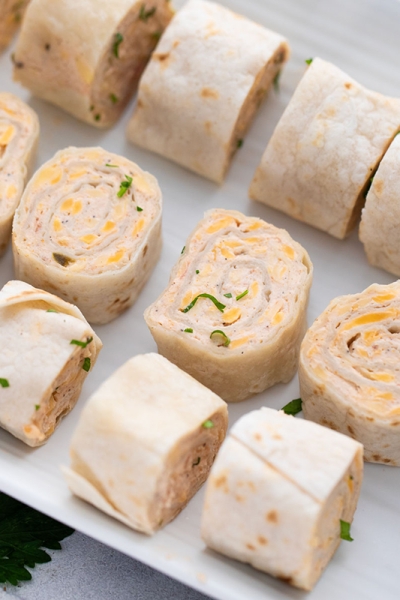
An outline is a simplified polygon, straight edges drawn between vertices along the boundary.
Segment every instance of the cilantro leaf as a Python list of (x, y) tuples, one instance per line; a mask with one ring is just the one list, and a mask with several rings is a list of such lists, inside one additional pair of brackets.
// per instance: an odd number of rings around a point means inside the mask
[(302, 402), (301, 398), (299, 398), (293, 400), (280, 409), (287, 414), (290, 415), (295, 415), (302, 411)]
[(353, 539), (350, 534), (350, 530), (351, 524), (345, 521), (341, 520), (340, 521), (340, 535), (341, 539), (348, 541), (353, 541)]
[(61, 549), (59, 541), (74, 533), (72, 529), (11, 498), (4, 493), (0, 493), (0, 583), (8, 582), (15, 586), (20, 581), (26, 581), (31, 579), (32, 575), (25, 567), (34, 568), (35, 565), (51, 561), (51, 557), (42, 548)]

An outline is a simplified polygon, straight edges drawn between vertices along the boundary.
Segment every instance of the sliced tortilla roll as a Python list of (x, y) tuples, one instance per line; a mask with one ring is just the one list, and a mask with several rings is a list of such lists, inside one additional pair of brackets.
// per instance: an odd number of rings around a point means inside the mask
[(216, 209), (207, 212), (189, 238), (178, 262), (172, 272), (168, 286), (158, 299), (145, 311), (145, 320), (157, 344), (159, 352), (227, 401), (240, 401), (277, 383), (290, 381), (297, 368), (299, 346), (306, 329), (306, 310), (312, 278), (312, 265), (307, 253), (287, 232), (256, 218), (246, 216), (238, 212)]
[(70, 412), (78, 400), (84, 380), (95, 364), (102, 343), (76, 307), (47, 292), (40, 290), (20, 281), (9, 281), (0, 292), (0, 335), (1, 341), (0, 364), (0, 426), (30, 446), (34, 447), (43, 444), (54, 431), (62, 418)]
[(152, 534), (176, 517), (204, 482), (226, 432), (227, 424), (227, 408), (225, 402), (185, 373), (157, 354), (135, 356), (117, 370), (92, 396), (85, 407), (71, 443), (71, 467), (63, 470), (72, 492), (127, 525), (147, 534)]
[(244, 416), (235, 424), (220, 451), (208, 479), (202, 518), (202, 538), (209, 547), (223, 554), (251, 565), (302, 589), (311, 590), (340, 543), (342, 523), (351, 524), (356, 507), (363, 477), (362, 445), (347, 437), (314, 424), (268, 408), (262, 408)]
[(384, 157), (372, 181), (371, 187), (368, 193), (365, 206), (363, 210), (359, 233), (360, 239), (363, 243), (368, 260), (372, 265), (382, 268), (400, 277), (400, 252), (398, 232), (400, 225), (400, 136), (396, 136)]
[(306, 418), (341, 432), (358, 440), (365, 446), (365, 461), (400, 466), (400, 376), (398, 367), (400, 354), (400, 281), (389, 285), (373, 285), (358, 294), (339, 297), (333, 300), (308, 331), (301, 346), (299, 375), (304, 414)]
[(169, 0), (56, 0), (32, 0), (25, 16), (14, 57), (14, 79), (29, 89), (33, 94), (58, 106), (81, 120), (98, 127), (108, 127), (116, 121), (134, 92), (142, 72), (162, 32), (173, 15)]
[(341, 239), (345, 237), (358, 222), (370, 180), (387, 148), (400, 128), (400, 100), (386, 97), (363, 87), (335, 66), (316, 57), (305, 73), (269, 142), (250, 187), (250, 197)]
[(30, 0), (0, 0), (0, 52), (8, 46), (20, 24), (29, 1)]
[(0, 256), (5, 252), (11, 235), (12, 221), (14, 214), (22, 195), (28, 175), (32, 169), (36, 151), (39, 134), (39, 123), (36, 113), (27, 105), (17, 97), (10, 93), (2, 92), (0, 96)]
[(13, 246), (15, 271), (18, 278), (55, 293), (78, 306), (90, 322), (107, 323), (133, 304), (157, 261), (161, 247), (161, 192), (155, 178), (127, 159), (98, 148), (71, 148), (59, 152), (39, 169), (28, 184), (14, 219), (13, 230)]
[(217, 4), (202, 0), (190, 0), (177, 14), (163, 36), (144, 73), (139, 86), (137, 106), (128, 127), (128, 138), (135, 144), (162, 155), (199, 174), (219, 183), (223, 181), (233, 155), (239, 147), (257, 109), (276, 76), (289, 56), (289, 47), (283, 37)]

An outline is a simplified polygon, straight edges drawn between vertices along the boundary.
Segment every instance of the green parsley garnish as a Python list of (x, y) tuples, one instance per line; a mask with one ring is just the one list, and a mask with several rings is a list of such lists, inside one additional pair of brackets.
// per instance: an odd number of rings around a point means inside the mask
[(65, 267), (69, 265), (71, 263), (75, 262), (75, 260), (62, 254), (58, 253), (53, 253), (52, 255), (55, 261), (59, 263), (61, 266)]
[(214, 335), (219, 335), (223, 337), (225, 341), (224, 342), (222, 345), (226, 347), (229, 346), (231, 340), (229, 338), (222, 330), (215, 330), (210, 334), (210, 338), (211, 340)]
[(351, 524), (345, 521), (341, 520), (340, 521), (340, 535), (341, 539), (348, 541), (353, 541), (353, 539), (350, 534), (350, 528)]
[(214, 427), (214, 424), (212, 420), (206, 420), (206, 421), (202, 423), (202, 427), (206, 429), (210, 429), (210, 428)]
[(162, 31), (156, 31), (152, 33), (151, 36), (154, 40), (158, 41), (160, 38), (162, 34)]
[(111, 163), (106, 163), (105, 165), (106, 167), (117, 168), (118, 166), (119, 165), (109, 164)]
[(96, 114), (94, 117), (95, 121), (100, 121), (101, 117), (101, 116), (100, 114)]
[(198, 270), (196, 270), (196, 274), (199, 274), (201, 272)]
[(9, 381), (8, 380), (4, 378), (0, 378), (0, 386), (4, 388), (10, 387)]
[(236, 301), (240, 300), (242, 298), (247, 295), (249, 290), (248, 289), (246, 290), (237, 296), (236, 297)]
[(76, 345), (81, 347), (82, 348), (86, 348), (88, 344), (92, 342), (93, 341), (93, 337), (89, 337), (86, 342), (83, 342), (79, 340), (74, 340), (76, 339), (71, 340), (70, 344)]
[(237, 148), (241, 148), (243, 145), (243, 139), (238, 139), (237, 142)]
[(49, 310), (48, 308), (46, 312), (52, 313), (56, 313), (60, 312), (55, 309), (50, 308)]
[(196, 466), (200, 463), (201, 459), (201, 457), (197, 457), (197, 460), (191, 464), (193, 465), (191, 466)]
[(139, 212), (143, 211), (143, 208), (142, 208), (138, 206), (137, 206), (136, 210)]
[(187, 328), (183, 330), (185, 331), (183, 332), (189, 333), (193, 333), (193, 329), (191, 328)]
[(188, 312), (196, 303), (199, 298), (207, 298), (211, 300), (213, 302), (217, 309), (223, 312), (226, 306), (218, 301), (215, 297), (211, 295), (206, 293), (202, 293), (195, 297), (192, 301), (186, 308), (180, 310), (184, 313)]
[(181, 251), (181, 254), (183, 254), (185, 250), (186, 246), (184, 246)]
[(60, 541), (74, 533), (72, 529), (46, 516), (0, 492), (0, 583), (8, 582), (15, 586), (21, 581), (26, 581), (32, 579), (32, 575), (25, 567), (34, 568), (36, 564), (50, 562), (52, 557), (40, 548), (61, 549)]
[(112, 49), (113, 53), (116, 58), (119, 58), (119, 47), (121, 43), (122, 43), (124, 38), (123, 38), (122, 34), (117, 32), (114, 36), (114, 41)]
[(133, 178), (127, 175), (125, 175), (125, 177), (126, 181), (122, 181), (120, 185), (120, 188), (117, 194), (118, 197), (120, 198), (125, 194), (132, 184)]
[(91, 359), (88, 357), (87, 356), (84, 360), (82, 367), (84, 371), (88, 372), (90, 370), (91, 364)]
[(280, 82), (281, 70), (279, 70), (276, 74), (273, 80), (274, 91), (278, 93), (280, 90)]
[(309, 65), (313, 62), (313, 58), (308, 58), (310, 59), (305, 59), (305, 63), (308, 65)]
[(111, 93), (109, 97), (110, 97), (111, 102), (114, 104), (116, 104), (119, 100), (117, 96), (115, 94)]
[(301, 398), (299, 398), (293, 400), (284, 406), (281, 410), (287, 414), (290, 415), (295, 415), (302, 411), (302, 402)]
[(40, 405), (38, 404), (35, 405), (35, 409), (37, 412), (40, 408)]
[(232, 298), (232, 293), (227, 293), (223, 295), (225, 296), (224, 297), (228, 298)]
[(153, 16), (156, 11), (156, 7), (152, 7), (152, 8), (146, 11), (146, 9), (145, 4), (142, 4), (140, 10), (139, 15), (139, 19), (145, 22), (152, 16)]

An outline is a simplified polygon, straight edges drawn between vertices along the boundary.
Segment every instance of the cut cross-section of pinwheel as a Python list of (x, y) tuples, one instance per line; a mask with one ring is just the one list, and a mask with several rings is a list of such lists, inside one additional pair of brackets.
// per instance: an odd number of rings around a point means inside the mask
[(109, 127), (117, 120), (134, 92), (143, 70), (163, 31), (172, 17), (173, 11), (169, 0), (57, 0), (31, 0), (24, 19), (14, 56), (14, 78), (36, 95), (58, 106), (80, 119), (98, 127)]
[(358, 294), (339, 297), (332, 301), (307, 332), (301, 347), (299, 373), (303, 412), (306, 418), (341, 432), (363, 443), (365, 450), (364, 454), (367, 461), (400, 466), (400, 368), (400, 281), (389, 285), (375, 284)]
[(44, 443), (53, 432), (63, 417), (69, 413), (78, 400), (85, 378), (96, 362), (102, 343), (81, 313), (76, 307), (51, 294), (35, 288), (21, 281), (10, 281), (0, 292), (0, 333), (1, 341), (0, 364), (0, 426), (30, 446), (38, 446)]
[(281, 381), (290, 381), (297, 368), (299, 347), (306, 328), (306, 309), (312, 278), (312, 266), (307, 252), (285, 232), (257, 218), (247, 217), (239, 212), (216, 209), (207, 212), (187, 241), (184, 251), (172, 272), (169, 284), (163, 294), (145, 311), (145, 319), (156, 342), (160, 353), (228, 401), (240, 401)]
[(20, 99), (12, 94), (3, 92), (0, 96), (0, 257), (4, 252), (10, 239), (13, 215), (21, 198), (27, 178), (32, 168), (39, 135), (39, 123), (36, 113)]
[(158, 259), (161, 247), (161, 193), (155, 178), (127, 159), (98, 148), (69, 148), (59, 152), (38, 170), (27, 186), (14, 220), (13, 231), (13, 246), (15, 269), (17, 277), (35, 286), (55, 293), (78, 306), (90, 322), (107, 323), (133, 304)]

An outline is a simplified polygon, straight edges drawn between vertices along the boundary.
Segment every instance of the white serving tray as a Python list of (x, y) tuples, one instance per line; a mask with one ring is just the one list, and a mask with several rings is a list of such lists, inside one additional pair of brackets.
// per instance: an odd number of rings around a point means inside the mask
[[(125, 128), (131, 112), (130, 107), (117, 127), (107, 132), (95, 130), (30, 95), (11, 81), (11, 49), (0, 57), (0, 90), (15, 92), (38, 112), (42, 124), (37, 166), (50, 158), (56, 151), (69, 145), (84, 146), (101, 145), (110, 151), (122, 154), (157, 176), (164, 195), (164, 247), (161, 259), (135, 306), (109, 325), (96, 328), (105, 345), (94, 370), (88, 378), (77, 406), (44, 447), (33, 451), (4, 431), (0, 431), (0, 489), (5, 492), (95, 538), (215, 598), (223, 600), (303, 598), (307, 595), (251, 568), (206, 550), (199, 536), (203, 491), (199, 492), (177, 519), (152, 538), (138, 534), (70, 495), (58, 466), (67, 463), (69, 441), (86, 400), (102, 381), (131, 356), (155, 350), (155, 345), (142, 317), (143, 311), (162, 291), (188, 235), (207, 209), (218, 207), (237, 209), (249, 215), (258, 216), (288, 230), (293, 237), (306, 247), (316, 268), (309, 309), (309, 323), (338, 295), (360, 291), (373, 282), (389, 283), (395, 278), (368, 265), (356, 232), (348, 240), (340, 241), (248, 199), (247, 188), (271, 133), (305, 69), (304, 59), (318, 55), (333, 62), (368, 87), (389, 95), (400, 95), (399, 36), (400, 2), (392, 0), (222, 0), (225, 5), (285, 35), (292, 46), (292, 57), (281, 78), (279, 95), (272, 90), (235, 158), (225, 185), (219, 187), (160, 158), (130, 145), (125, 138)], [(398, 599), (400, 595), (399, 554), (400, 544), (400, 469), (368, 464), (360, 500), (352, 529), (353, 543), (343, 542), (313, 592), (308, 595), (311, 600)], [(299, 394), (295, 378), (290, 384), (276, 386), (265, 393), (230, 408), (230, 424), (244, 413), (264, 405), (279, 408)], [(0, 263), (0, 286), (13, 277), (12, 257), (10, 249)]]

